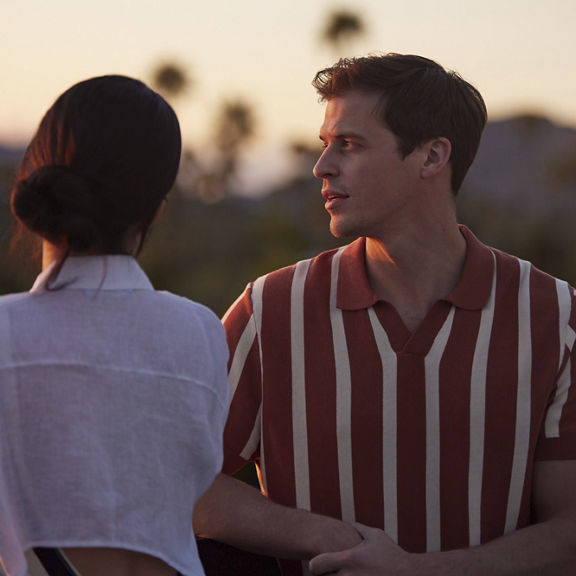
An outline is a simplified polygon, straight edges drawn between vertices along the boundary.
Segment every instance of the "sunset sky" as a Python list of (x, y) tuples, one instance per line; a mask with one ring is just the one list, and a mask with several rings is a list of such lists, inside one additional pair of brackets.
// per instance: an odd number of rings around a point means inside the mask
[[(181, 120), (184, 136), (189, 145), (199, 147), (206, 144), (219, 103), (240, 98), (252, 105), (259, 125), (249, 164), (254, 173), (271, 176), (287, 142), (296, 139), (314, 141), (323, 113), (309, 82), (317, 70), (334, 62), (339, 56), (391, 51), (425, 55), (459, 72), (482, 91), (493, 119), (521, 111), (540, 112), (557, 122), (576, 127), (576, 37), (573, 30), (576, 19), (575, 0), (484, 0), (478, 3), (453, 0), (386, 2), (379, 0), (289, 0), (282, 2), (271, 0), (101, 0), (92, 3), (75, 0), (0, 0), (0, 90), (0, 145), (22, 144), (30, 137), (44, 111), (59, 93), (78, 80), (101, 74), (122, 73), (149, 81), (155, 66), (164, 61), (175, 61), (185, 68), (193, 81), (189, 92), (174, 103)], [(318, 39), (330, 11), (344, 6), (357, 12), (367, 23), (366, 37), (349, 45), (343, 54), (334, 52)]]

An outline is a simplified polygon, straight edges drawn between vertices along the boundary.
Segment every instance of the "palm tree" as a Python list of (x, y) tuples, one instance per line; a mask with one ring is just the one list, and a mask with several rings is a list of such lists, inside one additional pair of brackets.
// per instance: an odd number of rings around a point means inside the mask
[(218, 171), (223, 183), (228, 183), (237, 171), (241, 151), (254, 135), (256, 130), (256, 120), (252, 108), (247, 102), (238, 99), (231, 101), (224, 102), (221, 107), (215, 124), (215, 143), (220, 155), (219, 167)]
[(173, 99), (180, 96), (189, 89), (191, 82), (189, 75), (179, 63), (175, 62), (165, 62), (160, 64), (154, 69), (151, 82), (153, 87), (168, 98)]
[(241, 100), (223, 102), (216, 124), (215, 138), (218, 148), (227, 155), (233, 154), (239, 150), (239, 148), (253, 136), (255, 131), (255, 119), (250, 105)]
[[(189, 74), (182, 65), (175, 61), (164, 61), (156, 66), (152, 72), (150, 82), (151, 86), (165, 97), (173, 106), (175, 100), (183, 96), (189, 89), (192, 83)], [(189, 195), (193, 193), (197, 183), (201, 169), (198, 162), (197, 156), (192, 148), (187, 144), (185, 144), (182, 153), (179, 174), (174, 188), (176, 192), (185, 195)]]
[(346, 9), (337, 9), (329, 15), (326, 24), (321, 33), (321, 41), (336, 51), (335, 52), (340, 53), (344, 47), (352, 41), (366, 34), (366, 26), (361, 15)]
[(232, 179), (236, 175), (242, 150), (254, 135), (256, 128), (256, 120), (252, 108), (247, 102), (240, 100), (232, 100), (221, 103), (214, 121), (212, 139), (217, 155), (209, 167), (203, 170), (195, 187), (195, 193), (201, 200), (211, 203), (217, 202), (228, 196)]

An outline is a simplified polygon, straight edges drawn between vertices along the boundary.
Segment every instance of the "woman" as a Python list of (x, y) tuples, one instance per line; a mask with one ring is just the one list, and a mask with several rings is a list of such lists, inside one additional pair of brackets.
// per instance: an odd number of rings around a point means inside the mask
[(191, 529), (194, 503), (213, 480), (221, 465), (221, 439), (228, 403), (226, 338), (218, 318), (203, 306), (172, 294), (155, 291), (135, 260), (175, 181), (181, 150), (180, 128), (172, 108), (157, 94), (137, 80), (120, 76), (105, 76), (78, 83), (62, 94), (47, 112), (25, 154), (11, 201), (13, 213), (22, 226), (41, 238), (43, 270), (30, 292), (0, 297), (0, 573), (17, 576), (27, 574), (24, 552), (35, 549), (40, 558), (63, 558), (83, 576), (105, 574), (109, 576), (182, 574), (203, 575)]

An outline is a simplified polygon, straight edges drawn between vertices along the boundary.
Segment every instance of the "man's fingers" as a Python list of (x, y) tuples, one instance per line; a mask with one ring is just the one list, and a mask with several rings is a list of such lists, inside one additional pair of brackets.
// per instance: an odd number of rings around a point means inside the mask
[(358, 523), (354, 523), (354, 526), (364, 540), (370, 539), (372, 537), (379, 535), (381, 532), (381, 530), (376, 528), (371, 527)]
[(342, 568), (345, 564), (348, 555), (346, 550), (342, 552), (325, 553), (317, 556), (312, 559), (309, 564), (309, 568), (312, 574), (319, 575), (335, 573)]

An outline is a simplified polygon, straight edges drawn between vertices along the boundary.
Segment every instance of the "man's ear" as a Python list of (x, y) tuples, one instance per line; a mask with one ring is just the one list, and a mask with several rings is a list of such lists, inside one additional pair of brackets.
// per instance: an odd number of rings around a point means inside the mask
[(452, 148), (451, 142), (446, 137), (439, 137), (425, 143), (422, 147), (425, 152), (425, 160), (422, 166), (422, 178), (429, 178), (435, 176), (443, 170), (449, 164), (451, 156)]

